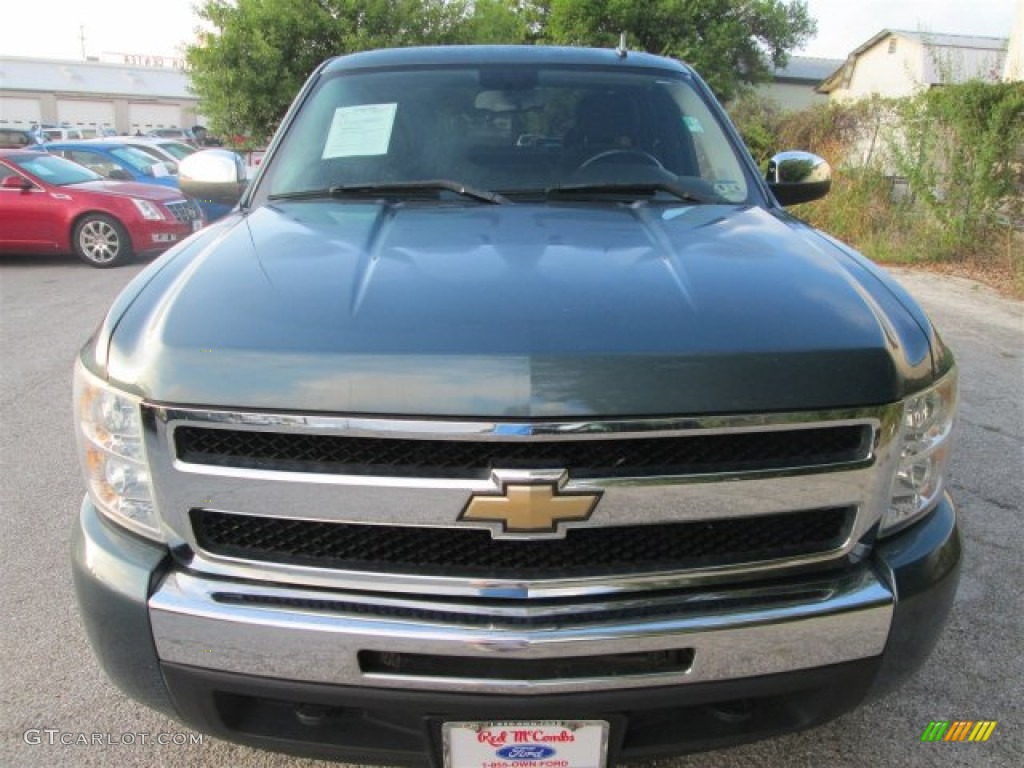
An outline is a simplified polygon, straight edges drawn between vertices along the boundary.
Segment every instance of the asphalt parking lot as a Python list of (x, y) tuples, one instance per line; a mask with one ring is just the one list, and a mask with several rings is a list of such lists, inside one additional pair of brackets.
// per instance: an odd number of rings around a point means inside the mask
[[(198, 744), (187, 744), (195, 734), (121, 696), (104, 678), (90, 652), (77, 617), (67, 556), (70, 529), (83, 489), (76, 461), (71, 410), (71, 365), (76, 351), (100, 320), (112, 298), (142, 266), (105, 271), (91, 269), (70, 258), (0, 257), (0, 511), (3, 517), (0, 558), (2, 620), (0, 766), (309, 766), (325, 764), (254, 751), (206, 737)], [(972, 281), (901, 270), (899, 278), (932, 314), (961, 364), (961, 418), (951, 475), (966, 538), (966, 564), (952, 618), (937, 650), (924, 670), (898, 692), (815, 730), (758, 744), (658, 763), (662, 766), (1019, 766), (1024, 749), (1022, 625), (1022, 500), (1024, 496), (1024, 304), (1004, 299)], [(921, 734), (931, 720), (995, 720), (999, 723), (987, 744), (920, 743)]]

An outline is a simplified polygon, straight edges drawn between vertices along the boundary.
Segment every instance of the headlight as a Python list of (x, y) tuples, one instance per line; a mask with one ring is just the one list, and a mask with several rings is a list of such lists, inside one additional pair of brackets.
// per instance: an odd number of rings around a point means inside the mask
[(132, 198), (132, 201), (142, 216), (148, 220), (162, 220), (164, 217), (156, 205), (147, 200)]
[(79, 360), (75, 367), (74, 386), (74, 404), (80, 458), (90, 496), (97, 508), (115, 522), (151, 539), (163, 540), (155, 508), (145, 452), (139, 399), (116, 390), (88, 372)]
[(938, 500), (944, 487), (944, 475), (950, 454), (952, 430), (957, 406), (958, 390), (957, 372), (954, 368), (932, 387), (906, 400), (901, 431), (901, 454), (893, 484), (890, 504), (882, 520), (880, 533), (884, 535), (905, 527), (928, 512)]

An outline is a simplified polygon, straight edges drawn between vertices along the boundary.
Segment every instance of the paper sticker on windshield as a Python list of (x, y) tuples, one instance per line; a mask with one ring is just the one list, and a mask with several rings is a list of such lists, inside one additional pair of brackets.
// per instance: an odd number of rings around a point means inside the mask
[(397, 103), (389, 103), (336, 108), (322, 156), (323, 159), (344, 157), (377, 156), (387, 154), (397, 109)]
[(703, 133), (704, 131), (703, 127), (699, 119), (693, 116), (688, 115), (683, 117), (683, 121), (690, 133), (695, 134)]

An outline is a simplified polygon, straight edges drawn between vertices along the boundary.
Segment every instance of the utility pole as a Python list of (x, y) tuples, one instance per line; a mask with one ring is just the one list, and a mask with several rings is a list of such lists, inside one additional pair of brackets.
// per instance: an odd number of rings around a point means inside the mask
[(85, 36), (84, 25), (80, 25), (81, 56), (82, 60), (86, 60)]

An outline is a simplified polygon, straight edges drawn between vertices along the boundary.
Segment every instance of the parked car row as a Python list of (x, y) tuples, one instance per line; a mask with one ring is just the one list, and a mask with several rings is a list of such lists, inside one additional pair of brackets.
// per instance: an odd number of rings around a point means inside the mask
[[(122, 181), (132, 181), (178, 189), (178, 162), (196, 151), (192, 146), (169, 140), (118, 137), (77, 142), (57, 142), (46, 145), (47, 152), (59, 155), (86, 167), (105, 178)], [(198, 202), (207, 220), (212, 221), (222, 217), (230, 210), (230, 206), (201, 198)]]
[(36, 125), (30, 129), (0, 128), (0, 253), (73, 253), (94, 267), (113, 267), (130, 259), (135, 254), (159, 253), (230, 210), (230, 205), (210, 199), (189, 199), (179, 190), (178, 163), (197, 151), (197, 135), (182, 129), (159, 129), (148, 136), (118, 136), (108, 129), (87, 131), (67, 126)]
[[(207, 220), (199, 204), (183, 196), (176, 183), (143, 183), (106, 177), (73, 160), (76, 150), (65, 150), (71, 159), (50, 152), (0, 149), (0, 253), (74, 253), (91, 266), (105, 268), (123, 263), (136, 254), (161, 252), (203, 227)], [(126, 165), (150, 163), (149, 167), (162, 164), (139, 150), (124, 146), (118, 156)], [(150, 181), (173, 178), (168, 175), (146, 177)]]
[[(154, 137), (109, 137), (94, 139), (86, 143), (90, 145), (101, 145), (111, 147), (122, 145), (142, 152), (165, 164), (170, 174), (176, 176), (178, 163), (186, 157), (198, 151), (194, 146), (177, 140)], [(53, 147), (47, 147), (51, 152)]]
[[(127, 134), (121, 135), (115, 130), (107, 126), (87, 127), (76, 128), (66, 123), (60, 124), (43, 123), (33, 125), (28, 129), (0, 127), (0, 148), (17, 148), (27, 143), (34, 144), (41, 144), (53, 141), (73, 141), (100, 138), (127, 138)], [(209, 134), (205, 127), (197, 125), (192, 128), (159, 128), (151, 130), (144, 134), (136, 132), (133, 138), (172, 139), (198, 148), (206, 146), (222, 146), (221, 141)], [(8, 131), (19, 134), (29, 139), (28, 143), (21, 140), (12, 147), (5, 144), (5, 135)]]
[(0, 130), (0, 149), (15, 148), (21, 148), (40, 145), (40, 140), (36, 133), (30, 130), (14, 128), (2, 127)]

